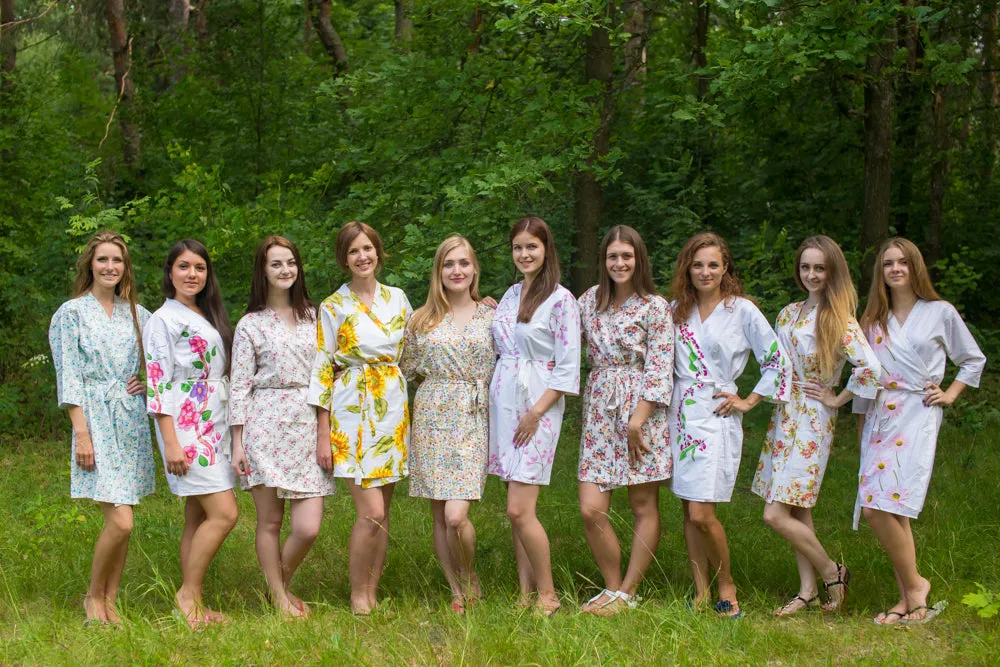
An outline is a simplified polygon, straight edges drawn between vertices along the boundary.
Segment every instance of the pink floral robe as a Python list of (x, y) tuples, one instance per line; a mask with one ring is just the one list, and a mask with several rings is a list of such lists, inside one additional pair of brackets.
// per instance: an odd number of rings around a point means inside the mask
[[(580, 447), (578, 480), (599, 484), (601, 491), (627, 486), (665, 480), (670, 477), (672, 466), (667, 424), (667, 410), (673, 386), (673, 323), (668, 302), (657, 294), (645, 298), (634, 295), (620, 307), (611, 304), (604, 312), (596, 312), (596, 286), (585, 292), (580, 300), (582, 330), (588, 361), (591, 367), (583, 397), (583, 425)], [(627, 424), (641, 399), (657, 404), (642, 428), (644, 442), (652, 451), (642, 455), (634, 465), (630, 465), (628, 455)]]

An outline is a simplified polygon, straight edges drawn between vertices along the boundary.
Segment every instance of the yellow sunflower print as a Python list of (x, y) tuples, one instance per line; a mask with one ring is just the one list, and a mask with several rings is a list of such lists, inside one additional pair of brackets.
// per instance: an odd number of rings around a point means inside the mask
[(339, 464), (346, 463), (350, 455), (350, 447), (349, 438), (347, 434), (341, 431), (333, 430), (331, 433), (331, 446), (334, 465)]
[(353, 327), (350, 323), (345, 321), (338, 330), (337, 337), (338, 352), (344, 354), (348, 353), (351, 349), (357, 346), (359, 341), (357, 334)]
[(394, 476), (394, 472), (395, 462), (393, 457), (390, 457), (385, 464), (371, 471), (368, 479), (382, 479), (392, 477)]
[(318, 378), (322, 387), (329, 389), (332, 388), (334, 383), (334, 378), (335, 372), (332, 363), (326, 361), (322, 366), (318, 374)]

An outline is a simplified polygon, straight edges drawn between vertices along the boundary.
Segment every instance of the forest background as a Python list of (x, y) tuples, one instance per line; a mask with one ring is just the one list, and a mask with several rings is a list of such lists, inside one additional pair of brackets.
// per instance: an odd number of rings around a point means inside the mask
[(75, 252), (91, 232), (110, 226), (130, 237), (143, 301), (152, 310), (160, 304), (161, 262), (175, 239), (194, 236), (210, 247), (234, 321), (246, 303), (254, 248), (263, 234), (281, 233), (301, 245), (312, 295), (322, 299), (343, 278), (331, 251), (333, 234), (346, 220), (365, 220), (381, 231), (391, 256), (382, 278), (422, 304), (434, 247), (450, 232), (466, 234), (483, 257), (483, 290), (499, 298), (513, 278), (505, 238), (514, 219), (539, 214), (555, 228), (566, 281), (577, 295), (596, 282), (598, 239), (612, 223), (633, 225), (646, 238), (658, 282), (665, 289), (680, 245), (695, 230), (714, 229), (731, 242), (743, 280), (770, 319), (797, 294), (790, 272), (794, 248), (807, 234), (827, 233), (842, 244), (864, 295), (873, 248), (892, 233), (907, 236), (922, 246), (942, 294), (957, 305), (991, 352), (1000, 322), (1000, 292), (978, 287), (1000, 284), (997, 212), (1000, 201), (1000, 54), (997, 1), (568, 0), (551, 1), (378, 0), (0, 0), (0, 229), (0, 431), (40, 432), (57, 422), (45, 329), (50, 315), (69, 294)]

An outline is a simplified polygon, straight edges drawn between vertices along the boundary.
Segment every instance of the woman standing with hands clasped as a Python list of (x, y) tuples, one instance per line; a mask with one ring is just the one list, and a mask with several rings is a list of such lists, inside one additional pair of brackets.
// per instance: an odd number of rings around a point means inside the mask
[[(710, 599), (712, 578), (717, 580), (718, 594), (715, 610), (720, 616), (735, 618), (741, 615), (731, 571), (727, 535), (714, 510), (717, 503), (730, 502), (742, 453), (742, 416), (763, 400), (780, 404), (788, 399), (792, 369), (774, 331), (753, 302), (745, 298), (728, 245), (719, 235), (703, 232), (690, 238), (678, 256), (671, 292), (673, 300), (675, 340), (674, 389), (670, 409), (670, 431), (673, 460), (672, 492), (683, 500), (685, 538), (696, 586), (695, 608), (699, 608)], [(745, 369), (751, 351), (759, 363), (761, 378), (747, 398), (739, 398), (736, 382)]]
[(421, 378), (414, 402), (410, 460), (410, 496), (430, 499), (433, 522), (434, 547), (452, 592), (451, 610), (460, 614), (483, 596), (473, 564), (477, 533), (468, 518), (471, 502), (480, 500), (485, 485), (489, 435), (488, 418), (488, 384), (496, 361), (491, 330), (493, 310), (481, 301), (478, 290), (480, 268), (470, 241), (458, 235), (445, 239), (435, 253), (426, 304), (415, 311), (407, 326), (401, 366), (406, 378)]
[(167, 301), (149, 319), (142, 334), (146, 356), (148, 411), (155, 416), (157, 436), (171, 492), (185, 499), (185, 524), (179, 549), (183, 581), (174, 598), (181, 617), (194, 629), (209, 623), (228, 622), (227, 617), (202, 605), (202, 582), (213, 557), (237, 521), (238, 511), (233, 488), (236, 482), (230, 463), (228, 372), (232, 332), (207, 248), (196, 240), (184, 239), (172, 246), (164, 266), (163, 291)]
[(523, 274), (523, 281), (509, 288), (497, 308), (491, 329), (499, 359), (490, 387), (490, 436), (488, 470), (508, 484), (507, 514), (511, 522), (522, 604), (528, 605), (532, 592), (538, 592), (537, 609), (548, 617), (561, 606), (553, 584), (548, 537), (535, 512), (540, 487), (548, 485), (564, 412), (564, 394), (576, 394), (579, 390), (580, 358), (580, 322), (578, 305), (572, 294), (559, 284), (561, 272), (551, 229), (540, 217), (524, 217), (514, 224), (509, 236), (515, 269)]
[[(780, 617), (819, 605), (816, 577), (821, 576), (830, 600), (821, 607), (829, 612), (845, 605), (851, 573), (844, 564), (833, 561), (818, 540), (813, 525), (811, 508), (816, 504), (833, 441), (837, 409), (855, 397), (874, 398), (881, 367), (853, 315), (857, 306), (857, 298), (843, 253), (834, 240), (822, 235), (807, 238), (800, 246), (795, 257), (795, 279), (800, 288), (808, 294), (806, 301), (789, 304), (779, 314), (775, 325), (780, 341), (790, 356), (793, 373), (791, 396), (787, 405), (776, 405), (751, 490), (765, 500), (764, 522), (793, 546), (800, 577), (799, 592), (774, 613)], [(831, 388), (838, 383), (845, 360), (854, 366), (845, 389), (836, 395)]]
[(335, 245), (337, 262), (351, 279), (321, 303), (317, 334), (317, 352), (312, 368), (308, 402), (318, 408), (317, 454), (321, 467), (346, 480), (357, 511), (349, 545), (349, 570), (352, 612), (365, 616), (377, 606), (377, 590), (388, 548), (390, 505), (395, 484), (407, 475), (409, 415), (406, 383), (398, 365), (402, 350), (405, 326), (412, 309), (402, 290), (379, 283), (376, 276), (385, 262), (382, 240), (373, 228), (362, 222), (348, 222), (338, 233)]
[[(310, 611), (303, 601), (289, 591), (291, 578), (311, 547), (320, 529), (325, 496), (335, 492), (332, 476), (319, 465), (316, 452), (317, 424), (315, 408), (307, 403), (311, 366), (316, 354), (316, 307), (308, 296), (297, 246), (281, 236), (268, 236), (257, 249), (247, 312), (236, 326), (233, 348), (231, 412), (233, 447), (232, 465), (244, 488), (251, 491), (257, 512), (256, 547), (258, 561), (266, 577), (271, 604), (290, 617), (303, 617)], [(290, 504), (291, 531), (282, 547), (280, 537), (286, 498)]]
[[(588, 543), (604, 579), (605, 588), (581, 607), (581, 611), (603, 616), (613, 615), (635, 603), (633, 598), (659, 544), (661, 529), (658, 501), (660, 484), (670, 477), (672, 465), (667, 425), (667, 409), (672, 391), (673, 345), (673, 324), (668, 302), (656, 292), (645, 246), (640, 235), (630, 227), (618, 225), (609, 230), (602, 241), (600, 253), (603, 263), (599, 284), (586, 291), (580, 298), (582, 330), (591, 369), (583, 396), (583, 424), (579, 460), (579, 499)], [(608, 516), (613, 489), (626, 487), (635, 522), (630, 559), (624, 580), (621, 573), (621, 547)]]
[(48, 334), (56, 373), (59, 406), (67, 409), (72, 425), (71, 497), (91, 499), (98, 503), (104, 516), (104, 526), (94, 549), (90, 585), (83, 604), (88, 623), (119, 623), (116, 600), (133, 524), (132, 508), (141, 498), (154, 492), (155, 473), (141, 381), (137, 379), (142, 353), (140, 330), (150, 313), (137, 303), (137, 295), (130, 257), (124, 239), (117, 233), (102, 230), (89, 240), (78, 260), (73, 299), (64, 303), (53, 316)]
[[(922, 623), (939, 614), (944, 605), (927, 606), (931, 583), (919, 574), (910, 520), (918, 517), (925, 500), (934, 461), (937, 437), (943, 418), (943, 408), (952, 404), (967, 386), (978, 387), (986, 360), (957, 310), (937, 295), (918, 247), (904, 238), (892, 238), (883, 244), (876, 259), (868, 304), (860, 323), (883, 368), (882, 387), (874, 400), (855, 399), (855, 412), (860, 412), (861, 460), (854, 526), (857, 530), (861, 508), (892, 563), (901, 600), (873, 620), (878, 625)], [(946, 391), (941, 387), (947, 359), (959, 366), (958, 374)]]

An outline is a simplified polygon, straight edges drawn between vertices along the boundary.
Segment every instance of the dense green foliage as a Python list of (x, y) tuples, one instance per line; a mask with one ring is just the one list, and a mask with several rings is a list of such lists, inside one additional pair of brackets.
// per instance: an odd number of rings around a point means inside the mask
[[(383, 278), (421, 303), (433, 249), (447, 233), (467, 234), (483, 256), (485, 291), (499, 297), (512, 278), (505, 233), (521, 214), (540, 214), (555, 227), (566, 273), (597, 260), (578, 251), (575, 181), (586, 171), (602, 182), (600, 225), (631, 224), (647, 238), (659, 284), (666, 288), (675, 254), (689, 233), (710, 227), (730, 239), (747, 286), (769, 317), (797, 294), (790, 273), (791, 254), (804, 235), (824, 231), (841, 242), (861, 280), (867, 59), (889, 42), (894, 98), (890, 229), (915, 239), (937, 263), (938, 285), (987, 339), (1000, 320), (1000, 293), (983, 288), (1000, 282), (1000, 250), (991, 240), (998, 230), (1000, 110), (997, 103), (996, 2), (891, 1), (665, 0), (661, 2), (417, 0), (411, 4), (412, 38), (396, 38), (393, 3), (377, 0), (333, 2), (329, 17), (344, 44), (350, 68), (336, 67), (308, 18), (307, 0), (215, 0), (197, 2), (184, 28), (159, 0), (125, 2), (131, 58), (126, 75), (135, 92), (119, 105), (104, 0), (50, 3), (46, 0), (14, 0), (20, 22), (6, 43), (16, 45), (16, 67), (3, 73), (0, 105), (0, 431), (45, 429), (54, 419), (50, 365), (28, 361), (47, 350), (45, 323), (68, 293), (75, 250), (95, 229), (112, 226), (131, 237), (144, 303), (158, 306), (160, 265), (171, 242), (188, 235), (203, 240), (216, 258), (228, 306), (236, 317), (246, 300), (253, 248), (264, 233), (280, 232), (302, 245), (312, 295), (323, 297), (342, 279), (331, 249), (334, 230), (349, 219), (367, 220), (383, 233), (392, 256)], [(600, 29), (609, 34), (612, 70), (606, 87), (588, 73), (587, 37)], [(123, 122), (137, 128), (139, 159), (128, 162)], [(641, 68), (626, 57), (637, 34), (646, 55)], [(594, 152), (603, 117), (609, 128), (609, 148)], [(704, 47), (696, 43), (698, 4), (703, 5)]]

